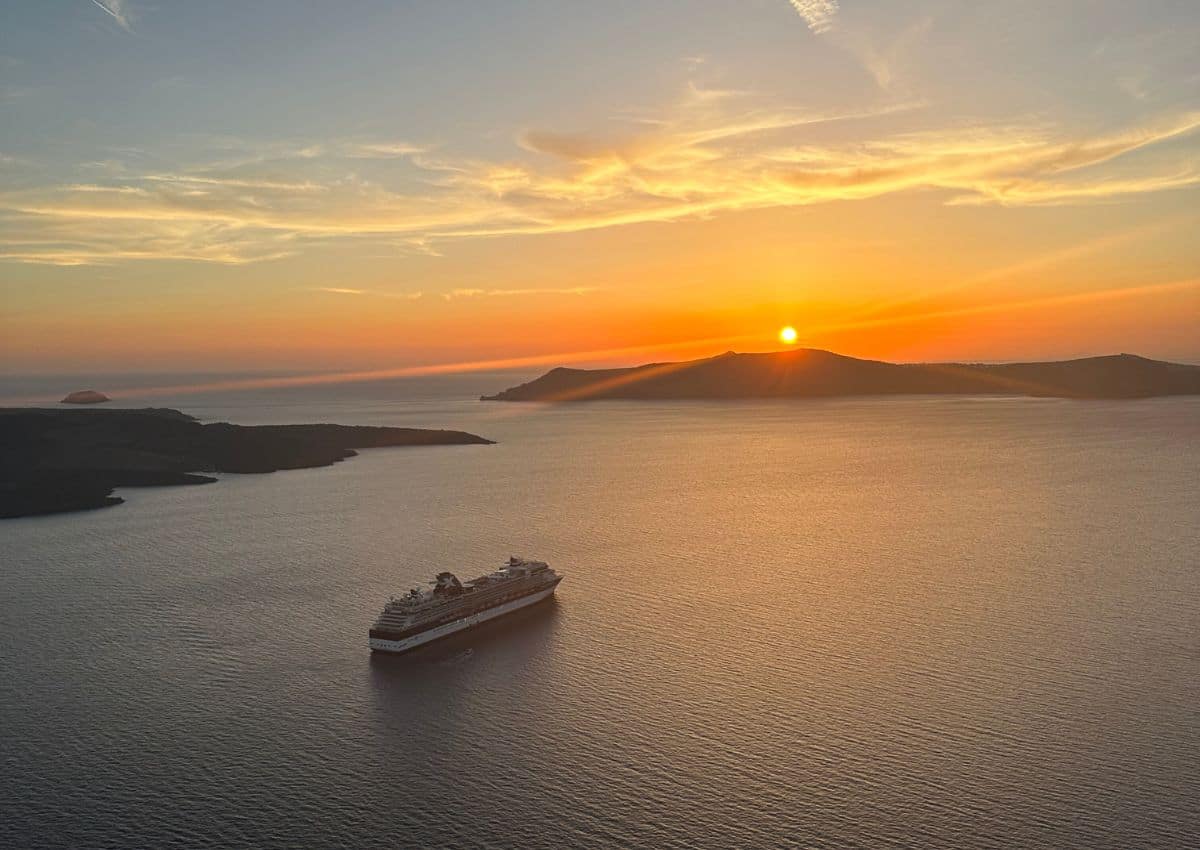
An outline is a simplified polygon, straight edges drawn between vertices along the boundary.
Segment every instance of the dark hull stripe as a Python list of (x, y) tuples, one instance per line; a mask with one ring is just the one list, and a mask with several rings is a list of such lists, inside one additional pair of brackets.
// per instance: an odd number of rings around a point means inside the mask
[[(458, 636), (477, 628), (501, 621), (507, 617), (522, 611), (527, 611), (554, 598), (552, 593), (544, 599), (530, 605), (510, 611), (493, 619), (487, 620), (416, 645), (398, 650), (371, 647), (371, 652), (392, 655), (399, 655), (404, 654), (433, 645), (448, 638)], [(395, 638), (381, 638), (392, 640)], [(548, 588), (542, 588), (543, 592)], [(377, 637), (373, 633), (371, 637)]]

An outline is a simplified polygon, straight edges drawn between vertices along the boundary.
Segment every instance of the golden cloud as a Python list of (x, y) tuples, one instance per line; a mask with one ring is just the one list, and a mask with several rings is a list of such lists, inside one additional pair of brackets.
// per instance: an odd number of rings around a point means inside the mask
[[(936, 127), (918, 132), (881, 130), (897, 113), (914, 113), (921, 104), (897, 103), (870, 110), (828, 114), (756, 107), (754, 96), (733, 92), (698, 97), (695, 88), (678, 104), (617, 134), (593, 135), (531, 130), (522, 134), (509, 159), (460, 159), (408, 143), (329, 142), (300, 148), (304, 155), (282, 156), (277, 149), (231, 161), (138, 175), (116, 170), (108, 178), (0, 192), (0, 258), (31, 263), (104, 264), (145, 258), (246, 264), (294, 254), (312, 242), (355, 238), (420, 251), (454, 240), (521, 234), (548, 234), (709, 216), (723, 212), (865, 199), (912, 190), (939, 190), (943, 203), (1023, 205), (1086, 203), (1198, 185), (1200, 177), (1194, 131), (1200, 127), (1200, 112), (1169, 115), (1109, 133), (1080, 136), (1044, 124)], [(366, 177), (345, 167), (355, 162), (372, 166)]]

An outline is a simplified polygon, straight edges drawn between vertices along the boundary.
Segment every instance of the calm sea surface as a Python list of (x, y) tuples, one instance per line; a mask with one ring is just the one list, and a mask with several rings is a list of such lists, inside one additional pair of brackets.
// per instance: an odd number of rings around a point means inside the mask
[[(964, 398), (725, 403), (603, 403), (561, 406), (479, 403), (472, 397), (513, 384), (514, 376), (480, 376), (131, 400), (240, 423), (321, 422), (466, 428), (498, 445), (374, 450), (331, 468), (237, 477), (206, 486), (123, 491), (127, 504), (104, 511), (0, 522), (0, 847), (317, 847), (546, 848), (909, 847), (1184, 848), (1200, 843), (1200, 398), (1116, 403)], [(447, 568), (470, 578), (513, 553), (545, 559), (567, 576), (554, 602), (402, 658), (370, 656), (365, 633), (386, 598)]]

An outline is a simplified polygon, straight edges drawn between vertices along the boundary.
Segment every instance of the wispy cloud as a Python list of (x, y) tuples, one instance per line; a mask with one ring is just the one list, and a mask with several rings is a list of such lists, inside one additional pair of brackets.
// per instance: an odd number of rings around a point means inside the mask
[(267, 179), (249, 179), (233, 177), (218, 177), (196, 174), (152, 174), (142, 176), (140, 180), (155, 183), (176, 184), (180, 185), (193, 184), (239, 189), (256, 189), (279, 190), (300, 192), (321, 191), (327, 187), (308, 181), (293, 182)]
[(903, 86), (905, 76), (903, 71), (916, 55), (921, 53), (920, 49), (933, 24), (933, 17), (924, 16), (895, 31), (887, 33), (849, 32), (842, 30), (836, 34), (838, 43), (859, 61), (881, 90), (894, 92)]
[(404, 142), (392, 142), (388, 143), (373, 143), (347, 144), (344, 148), (345, 154), (352, 158), (379, 158), (383, 159), (407, 157), (423, 153), (429, 149), (425, 146), (412, 144)]
[[(205, 163), (141, 171), (134, 165), (98, 170), (81, 165), (75, 181), (0, 191), (0, 258), (31, 263), (86, 264), (138, 259), (182, 259), (224, 263), (247, 263), (288, 256), (318, 243), (352, 239), (386, 248), (434, 254), (455, 240), (560, 233), (706, 217), (729, 212), (859, 200), (921, 190), (948, 204), (1044, 205), (1094, 203), (1200, 185), (1199, 112), (1167, 113), (1103, 133), (1080, 133), (1044, 120), (1003, 124), (939, 124), (917, 104), (902, 101), (846, 112), (818, 112), (792, 107), (764, 107), (761, 97), (728, 92), (719, 97), (697, 97), (691, 89), (674, 105), (659, 111), (653, 120), (619, 124), (604, 133), (568, 133), (536, 128), (523, 132), (507, 156), (488, 159), (460, 157), (407, 144), (333, 141), (267, 145), (261, 152), (225, 144)], [(397, 155), (360, 161), (354, 153), (374, 146)], [(887, 129), (902, 118), (905, 129)]]
[(893, 314), (804, 327), (803, 334), (808, 337), (823, 336), (839, 332), (918, 323), (933, 320), (999, 313), (1013, 313), (1031, 309), (1043, 309), (1050, 306), (1064, 306), (1150, 296), (1183, 291), (1200, 290), (1200, 279), (1188, 279), (1167, 282), (1030, 297), (1005, 299), (967, 306), (928, 310), (905, 311)]
[(1058, 140), (1040, 127), (976, 128), (965, 132), (940, 131), (883, 138), (848, 149), (801, 149), (771, 153), (779, 162), (792, 164), (777, 171), (777, 178), (797, 193), (820, 193), (830, 198), (856, 199), (920, 188), (959, 190), (946, 202), (953, 204), (1047, 205), (1110, 199), (1125, 195), (1154, 192), (1200, 184), (1200, 161), (1194, 153), (1120, 174), (1096, 174), (1094, 168), (1131, 153), (1193, 132), (1200, 127), (1200, 111), (1171, 117), (1102, 136)]
[(92, 3), (112, 17), (120, 27), (129, 32), (132, 32), (132, 14), (128, 4), (123, 0), (92, 0)]
[[(598, 291), (598, 287), (569, 287), (567, 288), (523, 288), (507, 289), (457, 288), (442, 294), (442, 298), (448, 301), (484, 297), (507, 297), (545, 295), (582, 295)], [(372, 289), (324, 286), (312, 288), (310, 291), (352, 296), (368, 296), (406, 300), (418, 300), (424, 297), (424, 291), (400, 292)]]
[(831, 29), (836, 15), (839, 9), (838, 0), (789, 0), (790, 4), (805, 22), (811, 31), (815, 33), (824, 33)]
[(12, 102), (21, 100), (27, 98), (32, 95), (34, 90), (28, 87), (8, 85), (0, 85), (0, 103)]
[(528, 288), (504, 289), (458, 288), (442, 295), (447, 300), (453, 300), (463, 298), (488, 297), (504, 297), (542, 295), (583, 295), (598, 291), (598, 287), (572, 287), (568, 288)]
[(380, 290), (337, 287), (315, 287), (312, 291), (322, 292), (341, 295), (385, 297), (402, 300), (418, 300), (424, 297), (424, 293), (420, 291), (410, 292), (393, 292)]

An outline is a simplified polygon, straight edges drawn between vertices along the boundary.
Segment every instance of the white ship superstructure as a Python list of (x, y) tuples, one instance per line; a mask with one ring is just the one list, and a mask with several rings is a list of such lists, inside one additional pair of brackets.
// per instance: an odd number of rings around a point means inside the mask
[(430, 589), (412, 589), (402, 597), (390, 599), (369, 632), (370, 648), (374, 651), (398, 653), (409, 650), (539, 602), (551, 596), (562, 578), (544, 562), (512, 557), (497, 571), (463, 583), (451, 572), (439, 573)]

